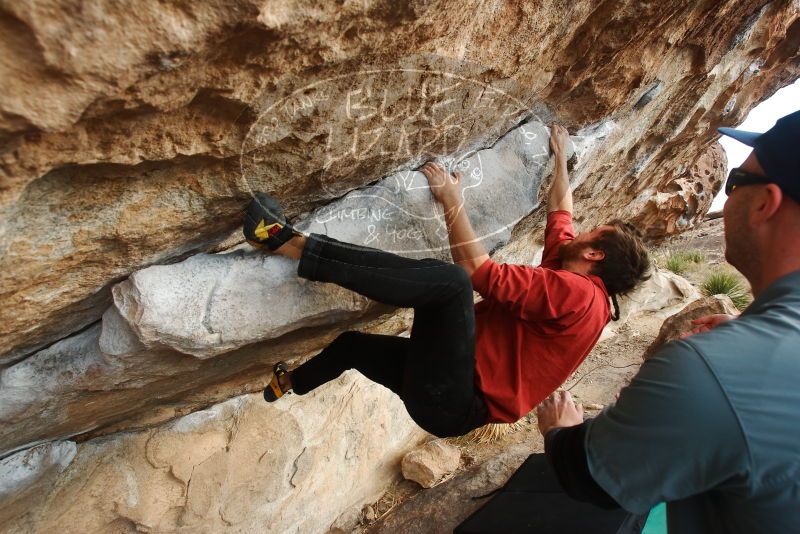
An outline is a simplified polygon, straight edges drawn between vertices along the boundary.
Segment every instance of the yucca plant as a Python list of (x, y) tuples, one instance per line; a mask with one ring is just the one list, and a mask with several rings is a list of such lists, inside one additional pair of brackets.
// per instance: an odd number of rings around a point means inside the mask
[(742, 310), (748, 306), (752, 300), (748, 289), (745, 283), (740, 276), (734, 273), (725, 271), (717, 271), (708, 275), (701, 285), (701, 290), (705, 296), (710, 296), (720, 294), (724, 294), (729, 297), (738, 310)]

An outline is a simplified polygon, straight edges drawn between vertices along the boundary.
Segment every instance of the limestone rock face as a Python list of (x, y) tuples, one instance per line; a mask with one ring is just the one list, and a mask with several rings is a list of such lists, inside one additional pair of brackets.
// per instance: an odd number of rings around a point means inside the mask
[[(258, 252), (237, 250), (226, 254), (199, 254), (179, 263), (148, 267), (113, 287), (114, 304), (106, 310), (100, 323), (0, 371), (0, 422), (0, 450), (5, 452), (45, 437), (65, 438), (119, 421), (154, 404), (153, 396), (180, 396), (245, 370), (256, 375), (253, 358), (262, 356), (257, 368), (266, 369), (280, 359), (292, 359), (324, 346), (324, 340), (308, 335), (308, 327), (356, 321), (387, 309), (334, 285), (309, 282), (296, 276), (296, 262)], [(446, 258), (449, 254), (446, 230), (421, 172), (396, 173), (372, 187), (351, 193), (300, 221), (298, 228), (323, 233), (349, 242), (378, 245), (408, 256)], [(535, 193), (544, 176), (548, 131), (542, 123), (530, 121), (505, 134), (494, 146), (452, 164), (467, 176), (462, 194), (476, 229), (490, 249), (509, 239), (511, 227), (539, 204)], [(582, 136), (576, 146), (580, 154), (603, 134)], [(199, 363), (183, 353), (202, 359), (226, 355), (219, 365)], [(286, 340), (281, 337), (293, 331), (303, 339)]]
[[(195, 412), (156, 429), (122, 434), (77, 445), (69, 443), (66, 452), (37, 454), (38, 448), (22, 452), (0, 463), (4, 476), (10, 465), (32, 464), (27, 470), (55, 470), (72, 460), (68, 470), (50, 476), (49, 484), (36, 486), (40, 501), (35, 514), (24, 515), (25, 506), (4, 508), (8, 532), (109, 532), (122, 527), (161, 532), (325, 532), (344, 509), (358, 506), (376, 497), (395, 476), (403, 453), (424, 435), (412, 422), (397, 396), (351, 371), (334, 382), (306, 396), (288, 396), (271, 405), (258, 395), (236, 397), (206, 410)], [(3, 477), (3, 490), (10, 484)]]
[(645, 359), (652, 355), (664, 344), (679, 338), (684, 334), (696, 327), (690, 321), (709, 315), (724, 314), (739, 316), (739, 312), (727, 295), (715, 295), (705, 297), (695, 300), (679, 311), (665, 320), (657, 337), (648, 348), (644, 355)]
[[(142, 1), (133, 13), (104, 0), (78, 13), (62, 0), (48, 0), (33, 7), (10, 5), (2, 7), (2, 78), (8, 82), (0, 100), (0, 299), (0, 359), (15, 361), (98, 320), (110, 302), (110, 286), (141, 268), (175, 261), (212, 248), (239, 226), (240, 211), (254, 189), (275, 193), (294, 217), (395, 172), (417, 168), (424, 159), (485, 148), (527, 117), (557, 118), (576, 131), (608, 123), (608, 135), (576, 173), (580, 215), (591, 221), (678, 209), (672, 196), (658, 196), (698, 163), (716, 138), (715, 126), (736, 124), (757, 101), (797, 76), (798, 7), (793, 1), (723, 0), (707, 3), (623, 1), (596, 6), (594, 2), (495, 5), (469, 0), (331, 3), (238, 0), (197, 5)], [(674, 213), (664, 231), (683, 228)], [(691, 185), (687, 182), (685, 204), (691, 209)]]
[[(403, 171), (389, 176), (372, 185), (352, 192), (332, 203), (316, 210), (298, 224), (298, 228), (309, 233), (321, 233), (345, 242), (378, 248), (402, 255), (417, 258), (434, 257), (447, 261), (451, 260), (447, 230), (441, 205), (434, 201), (424, 175), (418, 171)], [(462, 201), (477, 236), (489, 252), (507, 243), (516, 224), (539, 206), (538, 192), (545, 176), (549, 171), (549, 128), (537, 117), (514, 128), (504, 135), (490, 148), (464, 153), (455, 152), (437, 159), (453, 172), (461, 172)], [(572, 146), (568, 147), (568, 157), (585, 154), (605, 132), (599, 131), (575, 137)]]
[(408, 480), (413, 480), (425, 488), (431, 488), (444, 477), (452, 473), (459, 467), (461, 454), (458, 448), (443, 441), (433, 441), (407, 453), (403, 458), (401, 464), (403, 476)]
[(640, 227), (647, 238), (658, 240), (690, 228), (702, 220), (722, 186), (726, 176), (727, 158), (720, 144), (716, 142), (690, 166), (682, 166), (677, 169), (678, 176), (660, 186), (656, 192), (638, 197), (635, 201), (642, 204), (639, 214), (630, 221)]
[[(311, 283), (296, 276), (297, 262), (280, 257), (237, 251), (229, 254), (197, 255), (180, 263), (143, 269), (113, 288), (114, 306), (133, 328), (139, 340), (149, 347), (167, 347), (202, 358), (208, 358), (253, 343), (275, 338), (291, 330), (337, 322), (357, 316), (367, 308), (368, 300), (354, 293), (329, 284)], [(296, 225), (302, 231), (324, 234), (348, 243), (379, 248), (410, 257), (432, 257), (450, 261), (448, 234), (441, 207), (433, 200), (424, 175), (417, 171), (405, 171), (390, 176), (371, 186), (354, 192), (312, 213)], [(463, 173), (462, 200), (471, 216), (473, 227), (489, 251), (508, 241), (514, 225), (538, 206), (537, 193), (547, 167), (549, 131), (541, 122), (531, 121), (516, 128), (501, 138), (491, 149), (481, 150), (466, 159), (446, 161), (450, 167)]]
[(69, 466), (76, 454), (76, 444), (69, 441), (52, 441), (28, 449), (15, 455), (0, 460), (0, 525), (4, 523), (25, 510), (42, 504), (42, 495), (48, 492), (58, 475)]

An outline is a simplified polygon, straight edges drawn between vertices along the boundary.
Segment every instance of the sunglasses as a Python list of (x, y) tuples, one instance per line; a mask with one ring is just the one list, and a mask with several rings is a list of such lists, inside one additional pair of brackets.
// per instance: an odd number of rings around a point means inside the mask
[(725, 194), (729, 195), (738, 187), (748, 185), (773, 183), (768, 177), (754, 174), (743, 170), (740, 168), (734, 168), (730, 170), (725, 186)]

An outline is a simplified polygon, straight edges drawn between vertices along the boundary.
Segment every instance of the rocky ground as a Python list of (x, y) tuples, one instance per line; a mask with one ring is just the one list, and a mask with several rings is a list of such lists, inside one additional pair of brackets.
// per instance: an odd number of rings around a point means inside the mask
[[(475, 443), (465, 439), (449, 440), (463, 451), (461, 468), (432, 489), (423, 490), (413, 481), (399, 480), (378, 500), (362, 509), (358, 532), (395, 532), (408, 528), (426, 528), (415, 521), (422, 516), (434, 514), (437, 518), (435, 531), (450, 530), (485, 501), (472, 501), (468, 497), (487, 493), (502, 484), (528, 454), (543, 451), (543, 439), (537, 428), (535, 413), (530, 413), (514, 428), (509, 428), (501, 438), (489, 443)], [(635, 315), (618, 329), (615, 335), (600, 341), (584, 362), (564, 386), (585, 408), (587, 416), (593, 416), (606, 405), (613, 402), (616, 395), (636, 373), (643, 360), (644, 352), (657, 336), (665, 315), (662, 311), (647, 311)], [(705, 221), (692, 230), (668, 240), (651, 250), (659, 265), (666, 255), (680, 251), (701, 251), (707, 262), (690, 266), (683, 276), (698, 289), (707, 273), (714, 269), (733, 269), (724, 259), (723, 220)], [(446, 499), (449, 493), (459, 498)]]

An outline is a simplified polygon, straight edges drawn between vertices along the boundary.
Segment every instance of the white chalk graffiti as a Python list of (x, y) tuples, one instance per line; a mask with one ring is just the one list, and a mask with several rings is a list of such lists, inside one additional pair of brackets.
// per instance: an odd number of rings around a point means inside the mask
[[(270, 184), (269, 172), (282, 172), (288, 162), (301, 176), (313, 176), (321, 192), (330, 198), (344, 197), (335, 208), (321, 208), (315, 212), (309, 224), (326, 233), (341, 226), (359, 226), (360, 230), (349, 230), (345, 239), (381, 248), (397, 249), (396, 244), (403, 250), (439, 250), (447, 246), (448, 232), (442, 208), (431, 196), (426, 177), (415, 169), (426, 161), (436, 161), (452, 173), (461, 173), (461, 208), (468, 199), (487, 196), (468, 193), (486, 183), (485, 164), (479, 149), (492, 143), (521, 122), (528, 112), (524, 104), (502, 90), (487, 83), (440, 70), (408, 69), (376, 69), (317, 81), (268, 105), (247, 135), (242, 148), (242, 174), (245, 183)], [(541, 132), (522, 126), (527, 162), (533, 157), (536, 166), (543, 167), (549, 154), (541, 146)], [(366, 187), (359, 173), (376, 171), (389, 176)], [(506, 229), (481, 229), (487, 235), (494, 235)], [(520, 196), (530, 196), (520, 180)], [(275, 154), (283, 166), (270, 166)], [(518, 199), (508, 205), (518, 211)], [(495, 154), (492, 165), (499, 165)]]

